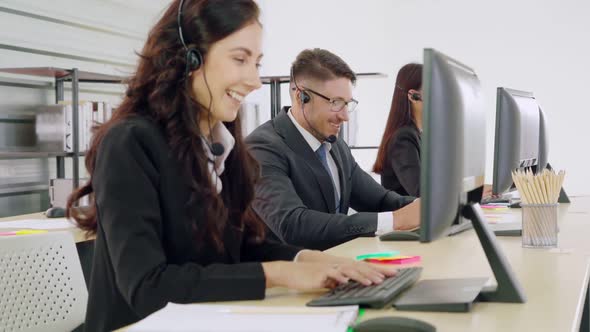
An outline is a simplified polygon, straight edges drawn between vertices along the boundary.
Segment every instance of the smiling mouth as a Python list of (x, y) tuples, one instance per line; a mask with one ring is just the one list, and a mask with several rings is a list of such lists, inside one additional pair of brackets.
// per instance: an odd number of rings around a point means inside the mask
[(240, 103), (242, 103), (245, 97), (246, 96), (242, 95), (235, 91), (231, 90), (227, 90), (226, 93), (229, 97)]
[(329, 123), (331, 127), (336, 129), (340, 129), (341, 124), (339, 124)]

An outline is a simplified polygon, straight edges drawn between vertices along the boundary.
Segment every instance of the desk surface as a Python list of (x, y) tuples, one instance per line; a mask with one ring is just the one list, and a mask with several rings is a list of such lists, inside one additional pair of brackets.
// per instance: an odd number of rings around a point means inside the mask
[[(74, 237), (76, 243), (88, 241), (93, 239), (93, 237), (88, 238), (85, 236), (85, 232), (80, 229), (76, 227), (77, 228), (57, 229), (53, 230), (49, 230), (49, 232), (60, 231), (69, 231)], [(28, 214), (2, 218), (0, 218), (0, 222), (20, 220), (27, 219), (46, 219), (46, 216), (40, 212), (38, 213)], [(8, 231), (12, 229), (6, 228), (7, 229), (2, 229)], [(13, 229), (14, 230), (21, 229), (19, 228)], [(52, 218), (47, 218), (48, 220)]]
[[(559, 213), (560, 232), (558, 240), (559, 249), (531, 249), (521, 248), (521, 237), (498, 237), (499, 244), (525, 290), (528, 300), (526, 304), (484, 303), (476, 303), (470, 313), (430, 313), (398, 311), (390, 307), (380, 310), (368, 310), (362, 320), (383, 316), (393, 316), (397, 315), (417, 318), (434, 324), (439, 331), (578, 331), (583, 310), (589, 275), (590, 236), (590, 197), (572, 198), (572, 204), (561, 204)], [(392, 250), (399, 250), (404, 254), (422, 256), (423, 275), (421, 279), (480, 277), (491, 277), (494, 283), (493, 274), (474, 231), (470, 230), (457, 235), (426, 244), (411, 242), (381, 242), (376, 238), (359, 238), (328, 250), (332, 254), (353, 257), (361, 253)], [(311, 299), (324, 292), (303, 293), (282, 289), (272, 289), (267, 291), (266, 299), (261, 301), (245, 301), (224, 303), (222, 304), (277, 306), (303, 306)], [(520, 214), (520, 209), (514, 209), (512, 213)]]

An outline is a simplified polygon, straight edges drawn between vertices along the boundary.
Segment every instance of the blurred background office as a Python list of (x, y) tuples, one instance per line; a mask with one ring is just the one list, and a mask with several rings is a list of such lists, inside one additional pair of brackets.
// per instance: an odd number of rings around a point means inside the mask
[[(590, 42), (586, 33), (590, 30), (590, 2), (582, 0), (551, 1), (547, 0), (495, 1), (449, 0), (363, 0), (259, 0), (265, 37), (263, 66), (260, 73), (264, 76), (286, 76), (296, 54), (305, 48), (322, 47), (340, 55), (356, 72), (381, 72), (388, 77), (359, 78), (354, 96), (360, 103), (346, 132), (351, 146), (375, 147), (379, 144), (390, 107), (396, 73), (403, 64), (422, 61), (423, 47), (433, 47), (473, 66), (479, 74), (485, 96), (487, 134), (486, 153), (487, 159), (486, 182), (491, 184), (496, 100), (496, 88), (502, 86), (533, 92), (548, 118), (549, 134), (549, 156), (552, 166), (569, 172), (564, 186), (571, 196), (589, 193), (590, 175), (586, 169), (590, 159), (583, 147), (590, 139), (590, 108), (585, 98), (590, 74)], [(48, 1), (26, 0), (0, 0), (0, 67), (45, 67), (76, 68), (91, 72), (124, 76), (132, 71), (148, 30), (169, 1), (165, 0), (56, 0)], [(36, 149), (35, 115), (39, 106), (56, 103), (52, 78), (4, 73), (0, 72), (0, 212), (4, 216), (44, 210), (48, 202), (47, 182), (57, 174), (55, 158), (17, 154)], [(247, 99), (248, 123), (251, 127), (270, 119), (270, 86), (265, 86)], [(116, 104), (124, 90), (123, 85), (82, 83), (79, 98)], [(370, 170), (375, 160), (377, 149), (355, 149), (354, 154), (364, 170)], [(288, 104), (287, 83), (281, 86), (283, 106)], [(66, 160), (66, 176), (72, 174), (71, 163)], [(72, 98), (67, 82), (64, 99)], [(82, 161), (80, 178), (85, 176)]]

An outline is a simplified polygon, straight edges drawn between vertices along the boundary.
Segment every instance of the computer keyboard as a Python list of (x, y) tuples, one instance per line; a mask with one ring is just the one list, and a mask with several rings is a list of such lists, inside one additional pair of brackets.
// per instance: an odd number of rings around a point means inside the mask
[(501, 197), (488, 197), (484, 198), (481, 200), (481, 204), (485, 204), (504, 203), (510, 203), (510, 199), (505, 197), (499, 196)]
[(393, 301), (396, 296), (416, 282), (420, 276), (422, 269), (421, 267), (399, 269), (397, 274), (384, 280), (381, 284), (366, 286), (354, 281), (339, 286), (332, 290), (328, 293), (307, 303), (308, 306), (328, 306), (351, 305), (359, 305), (364, 307), (381, 308)]

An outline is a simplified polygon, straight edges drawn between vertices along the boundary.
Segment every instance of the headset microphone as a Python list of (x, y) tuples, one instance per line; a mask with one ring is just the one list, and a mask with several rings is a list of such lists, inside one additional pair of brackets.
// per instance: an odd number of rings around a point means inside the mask
[(223, 145), (220, 143), (213, 143), (213, 144), (209, 146), (209, 148), (212, 154), (217, 157), (223, 155), (224, 151), (225, 150)]
[(311, 99), (307, 92), (300, 90), (300, 100), (302, 104), (302, 110), (303, 116), (306, 121), (308, 125), (316, 134), (317, 135), (325, 141), (329, 142), (331, 144), (335, 143), (337, 139), (336, 135), (331, 135), (327, 137), (322, 134), (312, 126), (312, 125), (308, 120), (306, 116), (304, 108), (304, 104), (308, 103)]
[(215, 142), (211, 144), (204, 136), (201, 136), (201, 138), (205, 143), (209, 149), (212, 155), (216, 157), (222, 156), (225, 150), (224, 146), (220, 143)]
[(317, 130), (312, 125), (307, 118), (305, 113), (304, 104), (311, 102), (311, 96), (304, 90), (300, 89), (297, 85), (293, 72), (293, 68), (291, 68), (291, 77), (295, 87), (293, 90), (299, 91), (300, 95), (301, 109), (305, 120), (312, 131), (314, 131), (316, 135), (323, 139), (323, 141), (326, 141), (332, 144), (336, 142), (337, 138), (334, 134), (327, 137), (322, 134)]

